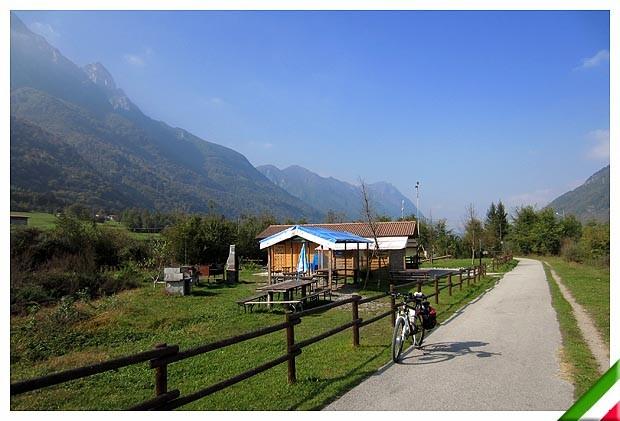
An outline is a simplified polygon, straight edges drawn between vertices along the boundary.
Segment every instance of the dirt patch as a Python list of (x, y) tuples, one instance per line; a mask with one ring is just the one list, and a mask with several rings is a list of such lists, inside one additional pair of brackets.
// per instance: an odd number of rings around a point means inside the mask
[(573, 382), (573, 366), (569, 363), (564, 351), (562, 347), (558, 351), (557, 359), (558, 357), (560, 371), (559, 372), (559, 377), (564, 380), (568, 382)]

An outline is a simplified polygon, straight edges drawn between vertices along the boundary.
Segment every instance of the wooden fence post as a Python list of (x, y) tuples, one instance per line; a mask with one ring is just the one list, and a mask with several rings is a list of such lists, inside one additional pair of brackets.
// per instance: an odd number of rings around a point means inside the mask
[(470, 274), (471, 268), (468, 267), (467, 270), (467, 279), (466, 277), (467, 283), (467, 287), (471, 286), (470, 285), (470, 278), (471, 280)]
[(448, 290), (449, 296), (452, 296), (452, 273), (449, 273), (448, 278)]
[(438, 277), (434, 277), (435, 296), (435, 304), (438, 304), (439, 302), (439, 279)]
[[(167, 364), (163, 364), (155, 368), (155, 395), (158, 396), (167, 393)], [(155, 346), (155, 349), (159, 349), (168, 347), (166, 343), (160, 343)]]
[(359, 344), (359, 333), (358, 310), (358, 304), (362, 296), (355, 294), (351, 297), (355, 300), (352, 303), (352, 319), (354, 323), (352, 327), (353, 331), (353, 346), (358, 348)]
[(482, 274), (482, 265), (480, 265), (478, 269), (478, 282), (482, 281), (481, 280)]
[(396, 321), (396, 301), (394, 296), (392, 295), (395, 291), (395, 289), (394, 284), (390, 284), (390, 289), (389, 287), (390, 294), (390, 298), (391, 318), (391, 324), (392, 328), (395, 325)]
[(287, 325), (286, 329), (287, 349), (289, 358), (288, 361), (288, 383), (291, 384), (296, 383), (295, 351), (294, 346), (295, 346), (294, 331), (294, 318), (292, 317), (292, 313), (286, 313), (286, 319)]
[(462, 289), (462, 285), (463, 281), (462, 274), (463, 270), (461, 269), (459, 269), (459, 291), (463, 290)]
[(417, 292), (421, 292), (422, 286), (423, 281), (422, 280), (418, 280), (417, 283)]

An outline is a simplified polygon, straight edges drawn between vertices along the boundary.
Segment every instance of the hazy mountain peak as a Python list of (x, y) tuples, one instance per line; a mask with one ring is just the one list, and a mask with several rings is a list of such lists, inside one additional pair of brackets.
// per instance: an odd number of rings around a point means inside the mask
[(19, 19), (15, 13), (11, 12), (10, 17), (10, 23), (11, 31), (26, 33), (29, 33), (30, 31), (24, 23)]
[(229, 148), (203, 140), (186, 131), (149, 118), (140, 111), (117, 86), (109, 71), (99, 62), (79, 67), (40, 36), (29, 30), (16, 16), (11, 14), (11, 206), (23, 209), (36, 209), (65, 206), (77, 202), (100, 209), (118, 211), (130, 206), (170, 211), (205, 212), (236, 216), (250, 212), (257, 214), (271, 214), (278, 218), (320, 221), (323, 214), (277, 187), (253, 167), (243, 155)]
[(106, 68), (99, 62), (88, 64), (83, 68), (90, 80), (98, 86), (113, 90), (116, 90), (116, 85), (112, 76)]
[[(282, 170), (272, 165), (263, 165), (256, 168), (275, 184), (286, 190), (292, 195), (301, 199), (309, 205), (315, 206), (324, 212), (333, 211), (343, 214), (348, 220), (355, 220), (360, 218), (362, 206), (362, 200), (360, 186), (339, 180), (333, 177), (323, 177), (299, 165), (292, 165)], [(393, 218), (401, 217), (401, 207), (404, 200), (406, 213), (410, 214), (416, 212), (415, 206), (395, 186), (388, 182), (381, 181), (367, 185), (372, 204), (376, 212), (382, 215), (387, 215)]]
[(555, 199), (547, 205), (562, 214), (572, 214), (583, 221), (587, 221), (593, 219), (606, 222), (610, 217), (610, 166), (608, 165), (598, 171), (588, 178), (583, 184), (572, 190), (563, 194)]
[(123, 90), (117, 87), (113, 77), (109, 71), (105, 67), (102, 63), (97, 62), (95, 63), (88, 64), (82, 68), (91, 82), (103, 89), (107, 96), (110, 103), (115, 110), (122, 109), (120, 110), (130, 111), (137, 108), (126, 95)]

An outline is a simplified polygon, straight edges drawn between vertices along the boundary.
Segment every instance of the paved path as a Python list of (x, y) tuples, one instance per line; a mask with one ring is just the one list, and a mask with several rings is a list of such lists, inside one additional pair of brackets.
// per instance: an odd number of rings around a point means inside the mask
[(573, 402), (573, 386), (562, 377), (559, 360), (561, 341), (559, 327), (542, 265), (538, 260), (520, 259), (518, 266), (501, 280), (497, 286), (444, 323), (426, 339), (424, 349), (408, 349), (400, 364), (389, 364), (326, 408), (326, 410), (567, 410)]

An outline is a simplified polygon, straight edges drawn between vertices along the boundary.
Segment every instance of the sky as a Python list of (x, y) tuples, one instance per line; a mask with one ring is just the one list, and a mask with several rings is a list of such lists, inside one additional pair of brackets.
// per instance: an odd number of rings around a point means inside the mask
[(503, 201), (509, 211), (528, 203), (540, 208), (559, 195), (580, 185), (593, 173), (609, 163), (609, 13), (605, 11), (459, 11), (343, 11), (251, 12), (247, 11), (77, 12), (16, 12), (23, 21), (78, 65), (101, 61), (118, 84), (147, 115), (243, 153), (253, 165), (272, 164), (280, 168), (295, 164), (351, 183), (388, 181), (416, 203), (414, 183), (420, 182), (420, 211), (434, 219), (445, 218), (453, 228), (459, 229), (470, 202), (482, 218), (491, 202)]

